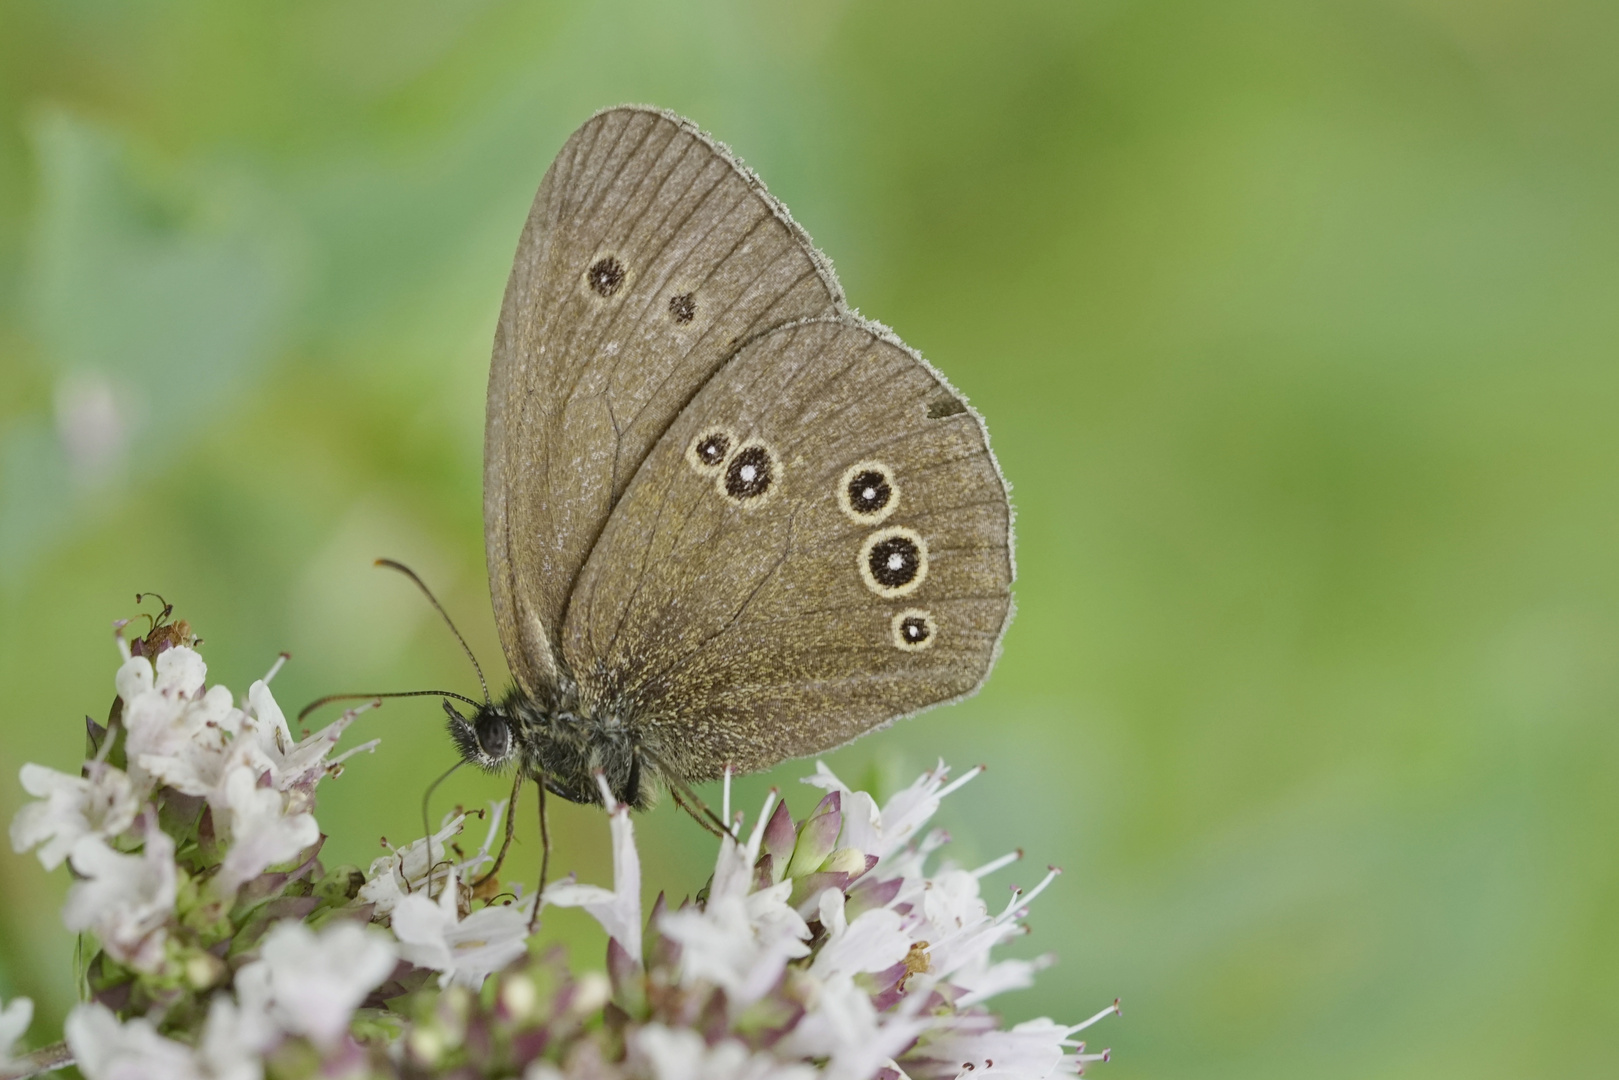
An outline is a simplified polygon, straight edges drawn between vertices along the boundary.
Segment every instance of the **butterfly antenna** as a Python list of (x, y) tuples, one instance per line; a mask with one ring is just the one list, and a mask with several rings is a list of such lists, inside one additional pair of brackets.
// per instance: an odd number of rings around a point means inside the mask
[(477, 708), (484, 707), (474, 699), (453, 692), (441, 690), (421, 690), (417, 691), (374, 693), (347, 693), (330, 695), (320, 698), (304, 707), (296, 716), (300, 722), (315, 710), (331, 702), (347, 700), (371, 700), (420, 696), (433, 696), (456, 699)]
[(375, 559), (374, 565), (395, 570), (407, 576), (418, 587), (441, 616), (461, 646), (475, 670), (482, 689), (485, 704), (491, 704), (487, 683), (478, 661), (446, 611), (423, 581), (410, 569), (397, 561), (386, 558)]

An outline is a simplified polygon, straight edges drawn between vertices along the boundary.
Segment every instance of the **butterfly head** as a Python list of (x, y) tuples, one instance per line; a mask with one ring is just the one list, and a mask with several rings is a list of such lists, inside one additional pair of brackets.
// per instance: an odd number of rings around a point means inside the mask
[(510, 714), (500, 705), (487, 704), (478, 708), (471, 717), (462, 716), (446, 699), (443, 704), (447, 715), (449, 732), (463, 761), (490, 772), (500, 771), (512, 762), (516, 755)]

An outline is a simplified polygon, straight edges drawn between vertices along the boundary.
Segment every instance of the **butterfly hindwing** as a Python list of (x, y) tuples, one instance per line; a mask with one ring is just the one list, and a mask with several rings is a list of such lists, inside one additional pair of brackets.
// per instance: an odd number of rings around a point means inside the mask
[(716, 777), (727, 764), (743, 772), (837, 746), (889, 720), (972, 692), (986, 677), (1010, 613), (1012, 571), (1009, 500), (980, 422), (936, 372), (891, 336), (847, 316), (780, 327), (743, 347), (673, 420), (630, 482), (577, 581), (563, 632), (563, 655), (579, 681), (582, 706), (596, 716), (622, 716), (654, 757), (692, 781)]

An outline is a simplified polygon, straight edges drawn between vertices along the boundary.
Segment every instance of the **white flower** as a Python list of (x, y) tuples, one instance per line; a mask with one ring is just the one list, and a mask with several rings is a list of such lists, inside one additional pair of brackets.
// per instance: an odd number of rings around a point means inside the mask
[(820, 984), (804, 1015), (776, 1046), (777, 1053), (793, 1056), (829, 1059), (824, 1074), (842, 1080), (863, 1080), (873, 1075), (882, 1064), (902, 1052), (927, 1026), (928, 1021), (900, 1012), (879, 1015), (868, 993), (856, 985), (848, 974), (838, 974)]
[(279, 1034), (267, 1014), (261, 1010), (256, 1013), (240, 1006), (226, 995), (220, 994), (213, 998), (195, 1055), (210, 1076), (220, 1080), (261, 1080), (264, 1072), (262, 1054), (276, 1043)]
[(785, 1064), (769, 1053), (753, 1053), (744, 1044), (726, 1038), (710, 1046), (696, 1032), (684, 1029), (671, 1029), (659, 1024), (650, 1024), (636, 1031), (631, 1041), (632, 1054), (655, 1080), (812, 1080), (821, 1074), (808, 1064)]
[(817, 772), (801, 782), (830, 791), (844, 792), (844, 832), (840, 847), (850, 847), (880, 858), (879, 868), (919, 834), (922, 826), (936, 813), (943, 797), (956, 791), (983, 771), (981, 766), (969, 770), (952, 783), (945, 784), (949, 771), (941, 759), (934, 770), (924, 774), (910, 786), (892, 796), (878, 815), (869, 795), (851, 790), (821, 762), (817, 762)]
[(793, 887), (791, 878), (759, 891), (752, 891), (752, 868), (757, 859), (763, 831), (774, 797), (772, 792), (746, 846), (729, 837), (723, 837), (707, 903), (701, 910), (694, 907), (665, 913), (658, 924), (665, 935), (681, 945), (681, 981), (710, 981), (724, 988), (734, 1004), (742, 1008), (768, 993), (780, 978), (790, 960), (808, 955), (810, 931), (803, 918), (787, 903)]
[(91, 834), (111, 838), (130, 828), (141, 805), (127, 774), (103, 762), (93, 761), (87, 765), (88, 777), (72, 776), (33, 763), (24, 764), (19, 775), (23, 788), (41, 801), (29, 803), (18, 811), (9, 830), (13, 848), (20, 853), (39, 844), (38, 857), (46, 869), (54, 869), (67, 857), (78, 839)]
[(846, 918), (844, 893), (834, 888), (822, 891), (819, 902), (820, 920), (829, 935), (809, 969), (811, 975), (824, 979), (836, 973), (852, 975), (879, 972), (905, 959), (911, 948), (913, 939), (902, 931), (902, 916), (889, 908), (879, 908), (861, 913), (851, 925)]
[[(441, 887), (456, 867), (446, 857), (448, 841), (462, 832), (466, 814), (456, 813), (447, 818), (439, 831), (431, 836), (417, 839), (372, 861), (367, 882), (359, 889), (358, 900), (375, 904), (375, 916), (390, 914), (405, 897), (431, 887)], [(503, 803), (497, 803), (493, 816), (494, 824), (498, 824)]]
[(627, 954), (638, 961), (642, 952), (642, 921), (640, 903), (640, 866), (627, 806), (617, 803), (599, 772), (597, 778), (608, 811), (614, 861), (614, 888), (610, 891), (597, 886), (579, 884), (571, 880), (560, 881), (546, 888), (543, 903), (562, 907), (581, 907), (598, 920), (610, 937), (617, 941)]
[(1018, 921), (1026, 911), (1026, 906), (1054, 881), (1059, 872), (1053, 867), (1034, 889), (1026, 894), (1016, 888), (1001, 914), (992, 917), (977, 895), (977, 880), (963, 871), (948, 871), (932, 881), (938, 886), (925, 892), (938, 892), (964, 902), (929, 905), (925, 893), (922, 906), (925, 920), (910, 931), (917, 939), (928, 941), (932, 975), (963, 985), (975, 984), (975, 977), (989, 969), (991, 949), (1023, 933)]
[(89, 1080), (208, 1080), (195, 1061), (192, 1050), (183, 1044), (159, 1035), (150, 1021), (138, 1017), (121, 1024), (109, 1009), (97, 1002), (76, 1005), (64, 1023), (64, 1035), (79, 1070)]
[(285, 919), (268, 932), (260, 950), (261, 959), (243, 967), (236, 977), (237, 996), (245, 1015), (268, 1014), (286, 1032), (306, 1036), (319, 1045), (328, 1048), (345, 1034), (356, 1007), (393, 972), (396, 962), (396, 948), (384, 937), (349, 921), (336, 921), (318, 934), (300, 922)]
[(17, 1043), (27, 1031), (33, 1017), (33, 1002), (24, 996), (0, 1008), (0, 1070), (13, 1062), (12, 1053)]
[(314, 784), (352, 755), (375, 747), (375, 739), (329, 761), (327, 756), (356, 715), (370, 706), (349, 710), (321, 731), (296, 743), (265, 679), (255, 682), (249, 690), (245, 711), (235, 706), (227, 688), (217, 685), (202, 691), (207, 669), (194, 650), (177, 646), (158, 655), (156, 669), (143, 657), (128, 658), (117, 679), (129, 735), (128, 755), (144, 775), (184, 793), (206, 798), (218, 815), (228, 810), (230, 777), (240, 769), (249, 769), (255, 778), (267, 776), (269, 788), (288, 794), (288, 814), (306, 813), (312, 804)]
[(313, 816), (306, 812), (294, 812), (289, 809), (287, 796), (273, 787), (260, 786), (254, 768), (240, 765), (226, 776), (223, 787), (227, 829), (231, 841), (218, 879), (228, 894), (272, 865), (290, 860), (319, 839), (319, 828)]
[(1085, 1044), (1073, 1039), (1074, 1035), (1118, 1010), (1117, 1002), (1082, 1023), (1066, 1027), (1046, 1018), (1024, 1022), (1008, 1030), (997, 1030), (988, 1017), (976, 1017), (977, 1024), (968, 1024), (927, 1037), (921, 1045), (907, 1055), (906, 1063), (913, 1075), (955, 1077), (969, 1071), (975, 1079), (982, 1076), (1004, 1077), (1008, 1080), (1044, 1080), (1053, 1076), (1080, 1076), (1089, 1062), (1108, 1059), (1108, 1052), (1084, 1054)]
[(245, 718), (242, 724), (239, 754), (252, 762), (258, 772), (269, 774), (271, 787), (293, 794), (292, 805), (299, 810), (309, 809), (314, 785), (351, 756), (375, 748), (377, 740), (362, 744), (329, 761), (327, 757), (346, 729), (360, 713), (370, 708), (370, 703), (348, 710), (320, 731), (298, 742), (293, 740), (283, 713), (271, 693), (266, 680), (258, 680), (250, 687)]
[(458, 919), (458, 886), (452, 873), (436, 902), (420, 891), (405, 897), (394, 907), (390, 926), (400, 943), (399, 955), (413, 964), (441, 971), (440, 986), (455, 982), (478, 989), (488, 974), (501, 969), (526, 951), (531, 903), (486, 907)]
[(135, 769), (189, 794), (206, 795), (217, 782), (227, 750), (241, 722), (241, 712), (235, 709), (228, 689), (218, 686), (205, 691), (206, 666), (194, 649), (178, 645), (159, 654), (154, 664), (144, 656), (129, 657), (118, 673), (115, 684), (123, 701), (122, 722), (127, 731), (126, 754)]
[(176, 903), (177, 883), (173, 841), (156, 827), (155, 815), (148, 811), (143, 853), (126, 855), (115, 851), (96, 834), (79, 838), (69, 858), (73, 869), (83, 877), (70, 888), (63, 911), (63, 920), (69, 930), (94, 932), (109, 955), (140, 970), (153, 971), (161, 965), (166, 937), (164, 926)]

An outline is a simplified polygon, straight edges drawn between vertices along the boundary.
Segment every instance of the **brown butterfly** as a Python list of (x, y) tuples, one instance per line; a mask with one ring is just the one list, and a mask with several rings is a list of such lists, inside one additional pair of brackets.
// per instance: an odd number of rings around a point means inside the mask
[(498, 324), (488, 387), (485, 451), (485, 534), (494, 613), (515, 685), (496, 703), (486, 698), (466, 716), (444, 703), (462, 760), (492, 771), (516, 765), (517, 775), (576, 803), (599, 800), (598, 773), (618, 801), (644, 808), (659, 780), (689, 809), (698, 806), (689, 785), (835, 748), (898, 717), (972, 694), (987, 677), (1012, 609), (1013, 558), (1009, 499), (980, 418), (939, 373), (889, 331), (850, 310), (828, 261), (752, 173), (689, 121), (655, 108), (621, 107), (598, 113), (571, 136), (544, 177), (523, 231)]

